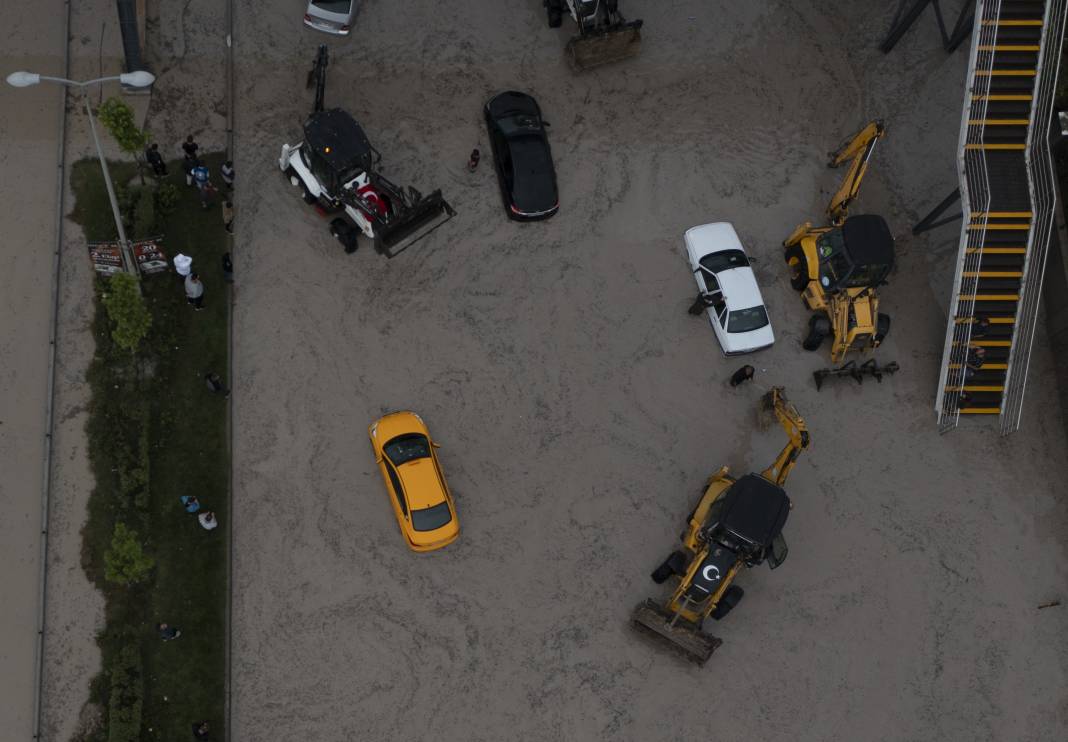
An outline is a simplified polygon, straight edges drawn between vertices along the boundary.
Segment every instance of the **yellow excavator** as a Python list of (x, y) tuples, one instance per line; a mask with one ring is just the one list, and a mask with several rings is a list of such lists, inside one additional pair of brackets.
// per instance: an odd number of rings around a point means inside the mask
[(757, 566), (766, 560), (772, 570), (784, 562), (788, 549), (781, 533), (792, 505), (783, 487), (800, 454), (809, 444), (809, 434), (801, 416), (787, 399), (781, 387), (775, 387), (762, 397), (762, 407), (773, 412), (790, 438), (772, 465), (759, 474), (751, 473), (735, 479), (725, 465), (709, 478), (703, 494), (688, 519), (686, 529), (680, 536), (682, 548), (672, 553), (650, 576), (659, 585), (675, 576), (679, 582), (665, 604), (649, 598), (636, 607), (631, 616), (632, 625), (641, 631), (667, 641), (684, 656), (700, 665), (705, 663), (722, 641), (704, 632), (703, 623), (706, 618), (723, 619), (738, 603), (744, 594), (743, 588), (733, 583), (741, 568)]
[(874, 120), (852, 137), (838, 150), (831, 154), (830, 168), (850, 162), (846, 176), (827, 207), (828, 227), (813, 228), (810, 221), (800, 225), (784, 242), (784, 257), (791, 271), (791, 286), (800, 293), (806, 306), (814, 312), (809, 322), (809, 332), (802, 344), (806, 350), (816, 351), (828, 336), (832, 336), (832, 361), (838, 363), (848, 352), (874, 349), (882, 343), (890, 329), (890, 316), (879, 313), (876, 289), (885, 283), (894, 263), (894, 240), (884, 219), (875, 215), (848, 216), (848, 208), (857, 196), (876, 144), (886, 133), (882, 121)]

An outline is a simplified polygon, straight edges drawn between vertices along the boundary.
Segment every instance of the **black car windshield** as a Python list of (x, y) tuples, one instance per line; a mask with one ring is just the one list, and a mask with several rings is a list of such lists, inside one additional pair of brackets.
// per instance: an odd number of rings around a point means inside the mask
[(401, 435), (390, 440), (383, 448), (385, 454), (394, 465), (398, 467), (403, 464), (416, 459), (430, 457), (430, 445), (428, 439), (424, 436), (418, 433)]
[(430, 508), (419, 509), (411, 511), (412, 528), (417, 531), (431, 531), (439, 528), (450, 522), (451, 516), (447, 502), (443, 502)]
[(700, 259), (700, 265), (712, 273), (718, 273), (729, 269), (749, 266), (750, 264), (745, 254), (740, 250), (733, 249), (714, 253), (705, 256)]
[(729, 312), (727, 328), (727, 333), (740, 333), (753, 331), (762, 328), (769, 324), (769, 320), (765, 309), (762, 305), (750, 308), (739, 310)]
[(552, 171), (551, 159), (547, 148), (542, 140), (535, 136), (524, 136), (509, 140), (509, 147), (516, 171), (528, 173), (544, 174)]
[(352, 0), (311, 0), (311, 4), (318, 8), (328, 12), (339, 13), (348, 13), (351, 7)]

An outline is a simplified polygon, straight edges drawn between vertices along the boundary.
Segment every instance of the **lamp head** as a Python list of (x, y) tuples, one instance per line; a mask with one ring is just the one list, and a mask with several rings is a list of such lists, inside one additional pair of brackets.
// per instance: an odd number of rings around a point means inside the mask
[(120, 80), (123, 85), (135, 87), (147, 87), (153, 84), (155, 80), (155, 76), (147, 71), (140, 70), (135, 72), (124, 73), (120, 75)]
[(38, 74), (22, 71), (17, 71), (7, 75), (6, 82), (14, 87), (27, 87), (35, 85), (40, 82), (40, 75)]

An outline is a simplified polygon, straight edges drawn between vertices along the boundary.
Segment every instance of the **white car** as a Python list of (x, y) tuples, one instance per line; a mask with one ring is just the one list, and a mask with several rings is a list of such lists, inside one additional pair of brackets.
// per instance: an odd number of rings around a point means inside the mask
[(336, 35), (346, 36), (350, 33), (356, 0), (309, 0), (304, 18), (304, 24), (313, 29)]
[(771, 346), (775, 340), (768, 315), (748, 257), (732, 225), (728, 223), (712, 223), (691, 228), (685, 232), (685, 243), (688, 257), (699, 291), (713, 293), (716, 301), (706, 310), (712, 326), (726, 356), (751, 352)]

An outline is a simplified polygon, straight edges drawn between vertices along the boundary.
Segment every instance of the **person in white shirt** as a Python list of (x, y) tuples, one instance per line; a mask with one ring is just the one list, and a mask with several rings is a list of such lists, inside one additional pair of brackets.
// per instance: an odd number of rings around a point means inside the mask
[(199, 522), (202, 527), (207, 530), (214, 530), (218, 525), (217, 519), (215, 517), (213, 511), (206, 511), (201, 513), (198, 517)]

